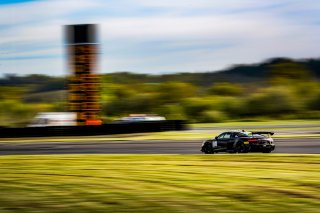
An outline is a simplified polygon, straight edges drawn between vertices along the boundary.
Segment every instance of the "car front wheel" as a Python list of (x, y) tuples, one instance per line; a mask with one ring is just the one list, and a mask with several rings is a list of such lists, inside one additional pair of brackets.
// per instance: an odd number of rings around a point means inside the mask
[(264, 152), (262, 153), (271, 153), (272, 149), (267, 149), (262, 151)]
[(212, 145), (209, 143), (208, 143), (204, 144), (204, 145), (203, 149), (202, 149), (205, 154), (213, 154), (214, 153), (213, 150)]

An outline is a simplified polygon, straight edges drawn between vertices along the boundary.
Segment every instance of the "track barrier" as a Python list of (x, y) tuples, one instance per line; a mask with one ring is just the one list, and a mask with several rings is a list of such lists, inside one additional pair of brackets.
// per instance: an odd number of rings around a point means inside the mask
[(0, 138), (7, 138), (30, 137), (39, 137), (62, 136), (82, 136), (105, 135), (119, 134), (138, 133), (154, 132), (171, 131), (180, 131), (188, 129), (187, 122), (183, 120), (166, 120), (162, 121), (148, 121), (125, 123), (121, 122), (117, 122), (99, 125), (100, 126), (62, 126), (40, 127), (28, 127), (20, 128), (0, 127)]

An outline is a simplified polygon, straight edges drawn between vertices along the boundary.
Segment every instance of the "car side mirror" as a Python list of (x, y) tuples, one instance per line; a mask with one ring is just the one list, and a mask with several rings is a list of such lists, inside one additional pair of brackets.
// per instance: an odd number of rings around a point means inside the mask
[(215, 138), (216, 139), (218, 139), (217, 135)]

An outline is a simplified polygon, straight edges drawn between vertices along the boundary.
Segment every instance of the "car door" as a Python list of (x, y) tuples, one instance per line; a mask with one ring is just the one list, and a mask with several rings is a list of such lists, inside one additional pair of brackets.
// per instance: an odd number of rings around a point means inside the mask
[(236, 140), (237, 134), (238, 133), (234, 133), (234, 132), (230, 134), (230, 138), (228, 140), (227, 144), (227, 148), (230, 150), (234, 148), (234, 144)]
[(226, 133), (223, 133), (221, 134), (214, 139), (217, 141), (217, 146), (222, 146), (223, 144), (223, 138), (225, 134)]
[(231, 138), (232, 140), (232, 133), (226, 132), (227, 133), (223, 133), (217, 137), (218, 145), (219, 146), (226, 148), (228, 148), (228, 143), (229, 145)]
[(230, 132), (229, 132), (225, 134), (223, 142), (224, 143), (224, 147), (226, 147), (228, 149), (232, 148), (234, 140), (234, 134)]

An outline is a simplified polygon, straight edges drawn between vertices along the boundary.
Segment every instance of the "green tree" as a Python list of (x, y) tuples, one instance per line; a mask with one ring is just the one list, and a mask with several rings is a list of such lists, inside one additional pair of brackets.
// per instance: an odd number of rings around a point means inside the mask
[(186, 114), (189, 120), (191, 120), (191, 122), (199, 122), (203, 116), (204, 112), (211, 110), (212, 110), (212, 106), (210, 100), (207, 100), (203, 98), (190, 98), (183, 101), (183, 106)]
[(224, 97), (220, 102), (220, 111), (224, 112), (229, 117), (232, 119), (236, 119), (241, 118), (241, 117), (244, 113), (246, 110), (244, 98), (240, 97)]
[(227, 115), (224, 112), (215, 110), (208, 110), (201, 113), (201, 116), (199, 116), (197, 122), (206, 123), (215, 123), (222, 122), (228, 119)]
[(131, 88), (133, 87), (130, 85), (113, 85), (113, 93), (116, 97), (116, 98), (120, 99), (129, 98), (135, 95), (136, 93), (135, 88)]
[(50, 111), (52, 106), (48, 104), (26, 104), (21, 102), (17, 100), (7, 100), (3, 101), (0, 101), (0, 125), (3, 126), (18, 126), (20, 125), (25, 126), (35, 115), (35, 114), (39, 112)]
[(244, 113), (245, 115), (256, 116), (280, 116), (291, 113), (295, 112), (300, 108), (299, 103), (292, 94), (286, 88), (282, 87), (277, 87), (275, 88), (270, 88), (263, 90), (258, 93), (252, 94), (247, 100)]
[(0, 100), (18, 100), (22, 99), (23, 96), (26, 92), (26, 88), (20, 87), (4, 86), (0, 86)]
[(312, 97), (311, 97), (307, 104), (308, 109), (315, 110), (320, 110), (320, 91), (319, 91)]
[(293, 83), (300, 82), (305, 82), (309, 81), (313, 79), (313, 75), (311, 71), (305, 66), (301, 64), (294, 62), (282, 62), (284, 63), (274, 64), (270, 66), (270, 73), (269, 78), (272, 84), (277, 85), (289, 85)]
[(237, 96), (243, 94), (244, 90), (244, 89), (241, 85), (237, 84), (236, 84), (225, 82), (221, 83), (216, 83), (211, 86), (208, 91), (209, 94), (212, 95), (229, 96)]
[(166, 119), (175, 120), (183, 120), (187, 119), (187, 117), (184, 110), (183, 106), (179, 104), (171, 104), (167, 105), (163, 105), (157, 106), (156, 110), (156, 114), (166, 117)]
[(102, 111), (104, 115), (109, 116), (121, 116), (130, 114), (135, 113), (155, 113), (156, 108), (157, 106), (156, 101), (154, 96), (146, 94), (138, 94), (133, 96), (120, 99), (115, 99), (109, 102), (107, 102), (103, 103), (103, 106)]
[(167, 82), (159, 85), (158, 90), (158, 98), (159, 102), (164, 103), (169, 103), (171, 104), (175, 103), (179, 103), (184, 99), (189, 97), (193, 97), (195, 96), (197, 92), (197, 88), (193, 85), (188, 83), (176, 82)]

